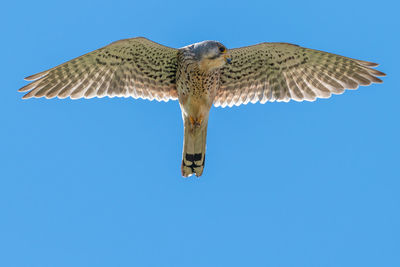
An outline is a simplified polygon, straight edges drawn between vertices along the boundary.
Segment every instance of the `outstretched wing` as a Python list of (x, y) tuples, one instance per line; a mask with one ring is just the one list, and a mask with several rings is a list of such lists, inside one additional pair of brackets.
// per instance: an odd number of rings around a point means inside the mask
[(19, 89), (20, 92), (31, 91), (22, 98), (41, 97), (52, 98), (56, 97), (63, 98), (69, 97), (72, 99), (110, 96), (142, 98), (151, 100), (166, 101), (170, 99), (177, 99), (177, 93), (175, 79), (177, 64), (177, 49), (166, 47), (141, 37), (121, 40), (62, 64), (49, 70), (24, 78), (33, 82)]
[(232, 64), (223, 67), (221, 75), (221, 86), (214, 101), (214, 105), (223, 107), (251, 103), (272, 101), (282, 101), (287, 102), (291, 99), (298, 101), (308, 100), (313, 101), (317, 98), (328, 98), (333, 94), (341, 94), (346, 89), (356, 89), (360, 85), (369, 85), (373, 83), (383, 83), (377, 76), (385, 76), (385, 74), (372, 68), (379, 64), (349, 58), (321, 51), (304, 48), (299, 46), (285, 43), (263, 43), (255, 45), (230, 50), (232, 58)]

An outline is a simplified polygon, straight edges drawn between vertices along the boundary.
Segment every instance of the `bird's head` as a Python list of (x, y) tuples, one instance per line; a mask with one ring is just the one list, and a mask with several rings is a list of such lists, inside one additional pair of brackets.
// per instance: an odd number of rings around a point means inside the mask
[(216, 41), (205, 41), (194, 44), (191, 49), (195, 56), (199, 64), (199, 68), (205, 72), (209, 72), (223, 67), (226, 63), (231, 64), (231, 58), (229, 53), (226, 47), (222, 44)]

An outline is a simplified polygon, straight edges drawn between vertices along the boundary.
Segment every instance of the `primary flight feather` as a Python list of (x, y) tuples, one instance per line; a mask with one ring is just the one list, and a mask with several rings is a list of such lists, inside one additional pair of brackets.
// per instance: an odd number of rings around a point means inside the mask
[(221, 107), (268, 101), (313, 101), (317, 98), (328, 98), (333, 94), (341, 94), (347, 89), (357, 89), (359, 85), (366, 85), (383, 82), (377, 77), (386, 75), (374, 68), (378, 64), (284, 43), (265, 43), (229, 50), (218, 41), (205, 41), (177, 49), (164, 46), (142, 37), (128, 39), (121, 40), (50, 69), (25, 78), (32, 82), (18, 90), (25, 93), (24, 99), (33, 97), (62, 98), (70, 97), (71, 99), (101, 97), (131, 97), (162, 101), (179, 99), (184, 125), (184, 140), (181, 170), (184, 177), (202, 175), (204, 167), (208, 118), (211, 106)]

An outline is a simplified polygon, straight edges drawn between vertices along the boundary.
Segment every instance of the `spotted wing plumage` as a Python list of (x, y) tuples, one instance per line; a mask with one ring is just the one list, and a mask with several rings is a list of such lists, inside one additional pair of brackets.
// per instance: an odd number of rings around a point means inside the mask
[(223, 107), (250, 103), (281, 101), (287, 102), (292, 99), (296, 101), (313, 101), (317, 98), (328, 98), (333, 94), (341, 94), (347, 89), (357, 89), (359, 85), (366, 85), (383, 82), (376, 76), (386, 76), (381, 72), (372, 68), (379, 64), (345, 57), (321, 51), (304, 48), (296, 45), (284, 43), (262, 43), (253, 46), (238, 48), (230, 50), (232, 58), (232, 64), (224, 66), (221, 72), (221, 84), (214, 101), (214, 105)]
[(22, 92), (30, 91), (22, 98), (41, 97), (52, 98), (56, 97), (61, 98), (71, 97), (71, 99), (101, 97), (129, 97), (163, 101), (167, 101), (171, 99), (177, 99), (177, 93), (175, 79), (177, 64), (177, 49), (166, 47), (144, 38), (140, 37), (129, 39), (121, 40), (72, 60), (53, 68), (25, 78), (27, 81), (34, 81), (18, 90)]

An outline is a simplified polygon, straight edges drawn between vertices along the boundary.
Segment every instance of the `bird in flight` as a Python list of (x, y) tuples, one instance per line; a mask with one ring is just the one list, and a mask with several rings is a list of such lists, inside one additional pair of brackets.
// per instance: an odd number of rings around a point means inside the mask
[(204, 169), (208, 120), (211, 106), (222, 107), (260, 102), (314, 101), (318, 98), (328, 98), (333, 94), (341, 94), (347, 89), (357, 89), (359, 85), (365, 86), (374, 83), (383, 83), (378, 77), (386, 74), (373, 68), (379, 64), (346, 57), (286, 43), (262, 43), (250, 46), (232, 49), (228, 49), (218, 41), (205, 41), (189, 45), (178, 49), (167, 47), (142, 37), (137, 37), (118, 41), (45, 71), (30, 76), (24, 79), (32, 82), (21, 88), (19, 92), (27, 92), (22, 98), (42, 97), (51, 98), (57, 97), (74, 99), (100, 97), (130, 97), (161, 101), (178, 100), (181, 108), (184, 127), (184, 137), (181, 170), (184, 178), (194, 174), (198, 177), (202, 175)]

